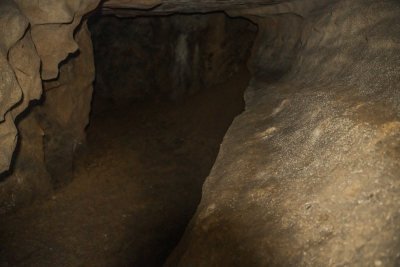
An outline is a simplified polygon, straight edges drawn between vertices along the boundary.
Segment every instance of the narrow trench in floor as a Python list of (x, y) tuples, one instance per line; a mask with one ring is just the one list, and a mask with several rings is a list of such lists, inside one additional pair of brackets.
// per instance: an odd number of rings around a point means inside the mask
[[(89, 166), (94, 165), (87, 176), (104, 184), (105, 194), (111, 196), (122, 193), (125, 197), (106, 201), (116, 215), (123, 213), (126, 218), (123, 224), (114, 227), (132, 226), (126, 247), (131, 258), (128, 262), (138, 265), (160, 265), (178, 242), (200, 199), (202, 185), (214, 162), (224, 135), (231, 122), (244, 109), (243, 92), (249, 82), (249, 74), (245, 66), (251, 44), (252, 32), (247, 29), (255, 26), (244, 20), (230, 20), (223, 14), (207, 15), (176, 15), (172, 16), (129, 19), (120, 19), (113, 17), (94, 18), (90, 25), (94, 44), (97, 75), (91, 121), (88, 131), (88, 143), (90, 147)], [(239, 42), (239, 37), (246, 41)]]
[[(16, 251), (15, 265), (52, 266), (161, 266), (180, 239), (201, 198), (202, 185), (214, 163), (223, 137), (232, 121), (244, 108), (243, 93), (250, 79), (246, 64), (258, 28), (247, 20), (229, 18), (223, 13), (178, 15), (158, 17), (121, 18), (93, 15), (89, 22), (95, 54), (96, 75), (90, 123), (87, 129), (87, 148), (76, 160), (75, 176), (72, 182), (57, 192), (48, 200), (23, 210), (10, 218), (7, 223), (14, 242), (10, 249)], [(23, 223), (30, 226), (25, 232), (20, 230)]]

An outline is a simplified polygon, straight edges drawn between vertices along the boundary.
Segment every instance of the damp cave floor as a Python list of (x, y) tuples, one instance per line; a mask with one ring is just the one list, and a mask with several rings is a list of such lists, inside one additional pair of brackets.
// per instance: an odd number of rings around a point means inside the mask
[[(205, 89), (178, 102), (164, 102), (154, 105), (143, 103), (118, 106), (101, 99), (95, 99), (90, 125), (87, 134), (87, 150), (79, 156), (76, 162), (75, 178), (70, 184), (55, 192), (47, 199), (35, 203), (3, 218), (0, 224), (0, 266), (161, 266), (181, 237), (200, 200), (202, 185), (214, 162), (224, 135), (234, 117), (244, 109), (243, 92), (249, 80), (248, 71), (242, 70), (240, 75), (233, 76), (228, 82), (211, 88)], [(96, 106), (102, 107), (96, 112)]]

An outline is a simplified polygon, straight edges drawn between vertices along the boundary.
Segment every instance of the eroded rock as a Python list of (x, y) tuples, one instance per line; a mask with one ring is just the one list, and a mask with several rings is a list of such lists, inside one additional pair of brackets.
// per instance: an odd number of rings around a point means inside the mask
[(0, 154), (0, 174), (7, 170), (8, 170), (16, 143), (17, 137), (17, 132), (14, 123), (14, 116), (8, 111), (21, 100), (22, 94), (21, 88), (18, 82), (14, 72), (10, 64), (7, 59), (10, 48), (23, 36), (25, 31), (28, 26), (28, 22), (25, 16), (21, 13), (16, 5), (11, 1), (2, 1), (0, 4), (0, 78), (0, 136), (1, 143)]
[[(174, 266), (221, 266), (318, 265), (399, 266), (399, 190), (400, 99), (399, 95), (400, 29), (398, 1), (226, 1), (113, 1), (104, 2), (102, 13), (123, 16), (155, 15), (179, 12), (207, 12), (223, 10), (234, 16), (245, 16), (259, 25), (260, 29), (250, 65), (254, 77), (246, 92), (246, 111), (235, 120), (224, 139), (219, 156), (204, 186), (202, 201), (181, 242), (167, 264)], [(93, 61), (89, 36), (85, 24), (74, 34), (84, 15), (97, 7), (99, 1), (44, 1), (6, 0), (0, 3), (0, 174), (8, 169), (17, 143), (17, 130), (13, 121), (41, 91), (39, 76), (39, 57), (42, 65), (41, 78), (48, 81), (45, 86), (47, 90), (45, 104), (20, 121), (21, 147), (16, 159), (14, 172), (3, 178), (0, 186), (1, 212), (6, 212), (19, 204), (34, 199), (35, 191), (45, 195), (50, 187), (49, 169), (58, 180), (52, 180), (59, 185), (68, 180), (74, 150), (84, 139), (84, 128), (87, 122), (93, 77)], [(188, 38), (183, 35), (177, 39), (177, 46), (182, 55), (197, 54), (186, 47)], [(175, 73), (179, 73), (190, 64), (185, 63)], [(59, 63), (66, 59), (59, 72)], [(44, 157), (48, 168), (43, 168)]]
[(45, 137), (44, 141), (45, 159), (46, 166), (53, 178), (54, 185), (58, 187), (72, 180), (73, 176), (73, 157), (78, 148), (85, 143), (85, 128), (89, 122), (89, 118), (94, 78), (94, 67), (93, 50), (89, 32), (85, 20), (75, 35), (75, 39), (79, 47), (79, 53), (69, 58), (67, 62), (61, 66), (59, 79), (53, 81), (44, 83), (45, 93), (45, 101), (37, 112), (41, 118), (39, 122), (43, 129)]
[[(327, 8), (316, 11), (306, 17), (298, 39), (299, 45), (290, 71), (277, 82), (269, 84), (262, 79), (254, 79), (247, 90), (247, 110), (235, 120), (225, 137), (217, 160), (203, 188), (202, 201), (183, 238), (167, 266), (271, 266), (290, 265), (303, 266), (344, 265), (367, 266), (379, 265), (394, 266), (399, 264), (399, 168), (399, 99), (398, 82), (400, 53), (399, 30), (399, 4), (395, 1), (342, 1)], [(271, 63), (257, 64), (254, 68), (268, 77)], [(269, 49), (256, 49), (255, 58), (270, 57)], [(275, 57), (279, 65), (281, 58)]]
[[(39, 141), (44, 135), (43, 123), (41, 127), (22, 127), (19, 131), (22, 138), (20, 152), (14, 152), (18, 141), (17, 130), (14, 121), (28, 106), (31, 101), (40, 98), (42, 93), (42, 81), (40, 75), (45, 78), (55, 78), (58, 74), (58, 65), (68, 54), (77, 50), (79, 46), (74, 39), (73, 32), (80, 23), (81, 17), (97, 6), (97, 1), (61, 1), (34, 2), (28, 1), (2, 1), (0, 8), (0, 24), (2, 24), (0, 42), (0, 65), (2, 80), (0, 91), (0, 117), (4, 117), (0, 123), (0, 170), (2, 182), (0, 188), (1, 192), (13, 192), (2, 194), (0, 206), (1, 211), (8, 211), (31, 200), (45, 192), (50, 186), (47, 173), (44, 166), (44, 160), (52, 157), (35, 156), (33, 161), (30, 154), (35, 149), (42, 151), (43, 141)], [(78, 117), (82, 121), (76, 121), (75, 129), (79, 127), (82, 133), (88, 120), (89, 107), (81, 113), (63, 113), (64, 117), (70, 115), (72, 121)], [(92, 77), (87, 83), (84, 78), (76, 78), (83, 83), (79, 85), (85, 87), (88, 97), (84, 105), (90, 107), (91, 87)], [(20, 125), (36, 125), (37, 116), (33, 114), (38, 110), (21, 118)], [(80, 72), (81, 77), (94, 72), (92, 58), (84, 58), (88, 60), (85, 66), (80, 66), (85, 70)], [(78, 134), (74, 133), (73, 140), (82, 140), (83, 133)], [(67, 141), (70, 147), (76, 147), (76, 142)], [(43, 184), (39, 187), (30, 186), (35, 183)], [(37, 166), (29, 170), (25, 165)], [(82, 41), (82, 50), (86, 51), (86, 48)], [(10, 165), (14, 154), (14, 165)], [(78, 98), (80, 99), (84, 93), (80, 92)], [(70, 108), (74, 109), (80, 104), (76, 104)], [(87, 46), (91, 50), (91, 43)], [(36, 163), (31, 165), (28, 161)], [(51, 114), (55, 112), (46, 111)], [(45, 73), (53, 73), (49, 75)]]

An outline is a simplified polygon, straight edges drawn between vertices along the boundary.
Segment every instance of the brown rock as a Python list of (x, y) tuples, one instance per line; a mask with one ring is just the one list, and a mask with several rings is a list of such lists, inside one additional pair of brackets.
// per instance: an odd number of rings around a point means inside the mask
[[(166, 266), (332, 266), (343, 265), (366, 266), (375, 264), (391, 266), (398, 265), (400, 229), (396, 218), (400, 217), (399, 150), (399, 104), (398, 81), (400, 53), (399, 28), (387, 25), (399, 25), (399, 4), (395, 1), (342, 1), (327, 8), (321, 9), (298, 21), (305, 25), (299, 28), (295, 23), (284, 30), (275, 31), (273, 25), (269, 46), (255, 45), (252, 68), (259, 78), (253, 79), (246, 93), (247, 110), (236, 119), (226, 135), (216, 162), (203, 188), (202, 201), (181, 242)], [(274, 65), (292, 67), (278, 82), (270, 84), (265, 81)], [(291, 15), (285, 15), (275, 18), (266, 18), (267, 22), (276, 21), (279, 28), (285, 26)], [(280, 43), (282, 54), (271, 54), (270, 48), (276, 43)]]
[(46, 158), (46, 165), (54, 180), (56, 186), (64, 184), (72, 179), (72, 163), (74, 152), (85, 142), (85, 134), (84, 130), (89, 121), (89, 116), (92, 93), (92, 85), (94, 78), (94, 66), (93, 53), (90, 35), (85, 20), (75, 35), (75, 39), (80, 48), (79, 53), (69, 58), (70, 59), (61, 66), (59, 79), (53, 81), (44, 83), (46, 101), (43, 104), (37, 111), (41, 118), (40, 123), (45, 133), (44, 147)]

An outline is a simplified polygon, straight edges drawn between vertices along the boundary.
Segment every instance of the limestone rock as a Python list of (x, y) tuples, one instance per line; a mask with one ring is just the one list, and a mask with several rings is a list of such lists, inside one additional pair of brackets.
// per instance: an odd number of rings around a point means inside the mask
[(11, 1), (2, 1), (0, 4), (0, 79), (0, 141), (1, 145), (0, 150), (0, 174), (8, 169), (10, 164), (13, 153), (16, 143), (16, 129), (14, 123), (14, 118), (9, 111), (11, 108), (19, 102), (22, 96), (21, 88), (17, 80), (14, 72), (7, 59), (10, 48), (23, 36), (25, 31), (28, 26), (28, 22), (25, 16), (21, 13), (16, 5)]
[[(167, 266), (336, 266), (344, 265), (359, 266), (397, 266), (399, 262), (400, 214), (399, 152), (400, 134), (399, 106), (400, 40), (399, 2), (395, 1), (342, 1), (319, 10), (304, 19), (298, 39), (299, 44), (290, 71), (275, 83), (267, 84), (268, 73), (275, 60), (254, 66), (258, 73), (264, 73), (265, 79), (253, 79), (247, 91), (247, 110), (236, 119), (226, 135), (216, 162), (203, 188), (202, 201), (181, 242), (169, 260)], [(256, 49), (258, 57), (270, 58), (269, 49)]]
[(18, 0), (14, 0), (14, 1), (29, 19), (30, 23), (34, 25), (39, 24), (60, 23), (58, 24), (66, 23), (70, 23), (73, 21), (74, 15), (73, 9), (74, 11), (79, 2), (75, 0), (73, 1), (42, 0), (40, 1)]
[(9, 61), (11, 66), (15, 73), (18, 83), (20, 86), (23, 94), (23, 98), (21, 103), (12, 110), (14, 117), (16, 117), (28, 107), (30, 101), (35, 100), (39, 100), (41, 96), (42, 92), (42, 84), (40, 76), (40, 59), (37, 53), (29, 31), (28, 31), (23, 38), (18, 41), (9, 51)]
[(0, 47), (3, 54), (7, 53), (10, 48), (23, 36), (25, 31), (28, 26), (28, 21), (26, 17), (21, 12), (12, 0), (5, 0), (0, 3), (0, 17), (1, 21), (0, 34)]
[[(99, 1), (42, 1), (36, 2), (20, 0), (14, 1), (1, 1), (0, 6), (0, 67), (3, 82), (0, 86), (0, 173), (2, 197), (0, 207), (1, 211), (9, 211), (18, 206), (28, 202), (47, 191), (51, 186), (45, 166), (44, 159), (48, 159), (52, 156), (32, 156), (33, 150), (43, 151), (43, 142), (42, 138), (44, 134), (43, 125), (37, 126), (37, 115), (39, 108), (25, 116), (21, 117), (19, 133), (21, 138), (19, 151), (14, 153), (18, 141), (17, 132), (14, 121), (28, 106), (31, 101), (40, 98), (42, 93), (42, 79), (57, 77), (58, 73), (59, 63), (71, 53), (79, 49), (77, 42), (82, 42), (82, 50), (91, 50), (91, 42), (86, 49), (86, 41), (74, 40), (74, 32), (80, 23), (82, 16), (96, 7)], [(89, 73), (89, 78), (78, 79), (86, 90), (86, 96), (84, 104), (87, 108), (80, 113), (63, 113), (62, 116), (71, 116), (71, 120), (77, 120), (75, 129), (79, 128), (81, 132), (67, 141), (69, 148), (76, 147), (76, 142), (71, 140), (81, 140), (84, 128), (87, 123), (91, 96), (91, 84), (93, 80)], [(90, 56), (84, 66), (80, 66), (90, 73), (94, 73), (93, 60)], [(80, 92), (76, 98), (80, 99), (85, 94)], [(26, 165), (32, 166), (31, 170), (27, 170)], [(87, 72), (83, 71), (79, 74), (85, 76)], [(27, 124), (36, 126), (28, 127), (22, 126)], [(12, 167), (10, 164), (14, 154), (14, 159)], [(77, 39), (82, 38), (82, 34), (78, 34)], [(36, 183), (42, 186), (32, 186)], [(71, 110), (76, 107), (70, 106)]]
[(11, 162), (13, 153), (17, 142), (17, 130), (15, 126), (13, 118), (11, 113), (7, 113), (4, 121), (0, 125), (0, 147), (1, 145), (0, 154), (0, 165), (1, 175), (4, 175), (4, 172), (8, 170)]
[(92, 84), (94, 80), (94, 67), (93, 50), (89, 32), (85, 20), (78, 30), (75, 36), (75, 40), (79, 46), (79, 53), (72, 57), (61, 66), (59, 79), (53, 81), (44, 83), (46, 100), (43, 104), (37, 111), (40, 117), (40, 123), (43, 129), (45, 137), (44, 142), (44, 148), (46, 156), (46, 165), (54, 180), (54, 184), (57, 186), (64, 184), (72, 179), (72, 164), (73, 156), (79, 146), (83, 144), (85, 139), (85, 134), (84, 130), (89, 121), (89, 117), (92, 93)]
[(0, 181), (0, 216), (13, 211), (34, 201), (47, 196), (51, 192), (52, 184), (48, 173), (44, 165), (43, 137), (43, 133), (42, 129), (38, 123), (37, 118), (32, 113), (18, 121), (19, 141), (16, 150), (12, 168), (4, 181)]
[(16, 0), (21, 9), (28, 17), (30, 21), (32, 37), (39, 55), (41, 59), (42, 63), (41, 75), (43, 80), (48, 80), (57, 78), (58, 74), (58, 68), (61, 61), (66, 59), (69, 54), (76, 52), (79, 48), (73, 37), (74, 30), (80, 24), (82, 16), (94, 9), (98, 4), (100, 0), (93, 0), (81, 1), (77, 0), (71, 1), (61, 0), (63, 1), (49, 0), (36, 2), (21, 0)]

